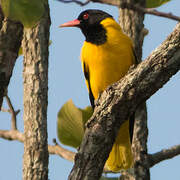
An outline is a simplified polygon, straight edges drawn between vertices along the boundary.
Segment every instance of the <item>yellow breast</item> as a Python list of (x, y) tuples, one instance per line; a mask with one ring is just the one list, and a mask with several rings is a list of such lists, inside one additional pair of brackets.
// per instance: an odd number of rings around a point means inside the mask
[(83, 63), (85, 63), (89, 70), (90, 84), (93, 95), (95, 99), (97, 99), (100, 92), (101, 92), (109, 85), (117, 81), (123, 77), (127, 72), (130, 66), (135, 63), (133, 52), (133, 49), (131, 40), (122, 32), (120, 27), (113, 19), (109, 18), (106, 19), (101, 22), (102, 26), (103, 25), (107, 32), (107, 42), (101, 45), (96, 45), (85, 41), (83, 47), (82, 46), (81, 59)]

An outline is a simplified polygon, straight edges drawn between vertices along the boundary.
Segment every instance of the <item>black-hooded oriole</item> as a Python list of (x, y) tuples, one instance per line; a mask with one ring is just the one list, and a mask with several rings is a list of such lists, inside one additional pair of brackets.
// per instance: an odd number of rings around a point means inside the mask
[[(122, 78), (127, 72), (130, 66), (136, 63), (136, 59), (133, 51), (133, 47), (131, 39), (126, 35), (123, 32), (119, 24), (114, 20), (112, 16), (105, 12), (100, 10), (93, 10), (87, 10), (82, 12), (77, 19), (68, 22), (61, 25), (60, 27), (76, 27), (80, 28), (85, 37), (85, 41), (81, 52), (81, 56), (82, 66), (84, 74), (86, 80), (86, 84), (89, 92), (90, 101), (93, 108), (94, 108), (94, 100), (96, 100), (101, 92), (108, 86)], [(132, 167), (133, 162), (133, 158), (131, 150), (131, 145), (133, 130), (134, 122), (134, 118), (130, 118), (130, 120), (127, 120), (121, 127), (117, 136), (114, 144), (105, 165), (109, 170), (114, 171), (118, 171), (122, 169), (127, 169)]]

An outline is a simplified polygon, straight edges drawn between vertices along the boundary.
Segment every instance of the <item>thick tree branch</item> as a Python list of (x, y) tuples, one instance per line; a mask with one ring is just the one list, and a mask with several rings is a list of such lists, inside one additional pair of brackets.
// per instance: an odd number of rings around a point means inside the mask
[(118, 131), (121, 125), (137, 107), (138, 105), (143, 103), (166, 83), (180, 68), (180, 22), (175, 29), (161, 45), (144, 61), (137, 66), (137, 68), (128, 73), (125, 77), (118, 82), (108, 88), (103, 92), (98, 101), (93, 115), (89, 122), (88, 122), (84, 137), (78, 152), (75, 157), (75, 163), (73, 168), (69, 176), (70, 180), (85, 180), (99, 179), (103, 170), (104, 165), (113, 144)]
[(145, 8), (141, 7), (138, 5), (130, 3), (124, 2), (122, 4), (120, 0), (87, 0), (85, 3), (84, 1), (84, 3), (78, 0), (57, 0), (64, 3), (75, 3), (82, 6), (86, 5), (91, 1), (91, 2), (95, 2), (100, 3), (107, 4), (120, 7), (120, 8), (124, 8), (131, 9), (135, 11), (137, 11), (145, 14), (149, 14), (162, 17), (167, 18), (178, 21), (180, 21), (180, 17), (177, 16), (172, 14), (173, 13), (169, 13), (161, 12), (151, 8)]
[(170, 148), (161, 150), (162, 151), (149, 155), (148, 156), (148, 161), (149, 167), (151, 167), (161, 162), (162, 161), (170, 159), (178, 155), (180, 155), (180, 145), (175, 145), (177, 146), (174, 146)]

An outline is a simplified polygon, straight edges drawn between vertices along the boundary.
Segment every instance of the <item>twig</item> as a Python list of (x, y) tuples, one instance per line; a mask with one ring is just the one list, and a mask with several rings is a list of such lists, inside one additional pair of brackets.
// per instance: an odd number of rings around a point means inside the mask
[(120, 1), (118, 0), (92, 0), (90, 1), (104, 4), (108, 4), (114, 6), (119, 6), (120, 5)]
[(6, 109), (2, 107), (1, 106), (1, 111), (4, 112), (12, 113), (10, 111), (10, 109)]
[(58, 155), (63, 158), (72, 162), (74, 161), (75, 153), (75, 152), (70, 151), (62, 147), (57, 143), (56, 139), (53, 139), (54, 144), (55, 144), (54, 146), (50, 145), (48, 145), (48, 150), (50, 154), (54, 154)]
[(100, 3), (107, 4), (120, 7), (123, 9), (125, 8), (137, 11), (142, 13), (149, 14), (162, 17), (167, 18), (178, 21), (180, 21), (180, 17), (177, 16), (172, 14), (173, 13), (169, 13), (161, 12), (151, 8), (144, 8), (137, 5), (128, 3), (126, 2), (122, 2), (122, 3), (118, 0), (88, 0), (85, 2), (84, 3), (80, 1), (76, 0), (57, 0), (64, 3), (71, 3), (73, 2), (82, 6), (83, 6), (87, 4), (91, 1), (91, 2), (95, 2)]
[(174, 146), (170, 148), (161, 150), (161, 151), (147, 156), (149, 156), (148, 161), (149, 161), (148, 165), (149, 163), (149, 167), (151, 167), (155, 165), (164, 160), (167, 160), (172, 158), (178, 155), (180, 155), (180, 145), (175, 145), (177, 146)]
[(11, 121), (11, 129), (13, 130), (17, 130), (17, 126), (16, 119), (17, 114), (21, 111), (19, 110), (15, 111), (10, 99), (8, 96), (9, 95), (5, 95), (6, 100), (9, 107), (8, 113), (9, 112), (10, 112), (12, 116)]
[(64, 3), (75, 3), (81, 6), (84, 6), (88, 4), (91, 0), (88, 0), (84, 2), (82, 2), (78, 0), (56, 0)]
[(162, 17), (167, 18), (178, 21), (180, 21), (180, 17), (176, 16), (171, 13), (167, 13), (158, 11), (154, 9), (148, 8), (144, 8), (137, 5), (132, 4), (124, 2), (120, 4), (120, 7), (123, 8), (131, 9), (137, 11), (138, 11), (142, 13), (149, 14)]

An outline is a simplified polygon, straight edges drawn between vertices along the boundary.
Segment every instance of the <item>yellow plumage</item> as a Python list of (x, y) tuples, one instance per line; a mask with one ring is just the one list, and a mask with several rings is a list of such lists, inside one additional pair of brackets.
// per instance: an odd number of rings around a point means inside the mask
[[(129, 37), (123, 33), (118, 23), (117, 23), (111, 18), (106, 18), (99, 23), (106, 29), (107, 40), (104, 44), (98, 45), (85, 41), (81, 53), (81, 58), (83, 70), (88, 70), (89, 78), (89, 83), (86, 79), (87, 88), (91, 90), (94, 98), (97, 99), (100, 93), (107, 88), (107, 86), (112, 84), (112, 83), (116, 82), (124, 76), (127, 72), (130, 66), (135, 63), (135, 58), (133, 52), (133, 48), (132, 43)], [(121, 127), (108, 159), (106, 162), (106, 166), (109, 170), (114, 171), (118, 171), (121, 169), (127, 169), (131, 167), (133, 162), (130, 139), (129, 130), (129, 121), (126, 121)], [(90, 83), (90, 88), (88, 87)]]

